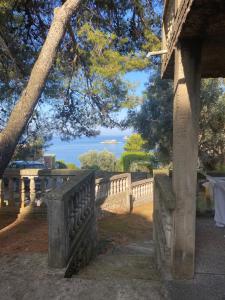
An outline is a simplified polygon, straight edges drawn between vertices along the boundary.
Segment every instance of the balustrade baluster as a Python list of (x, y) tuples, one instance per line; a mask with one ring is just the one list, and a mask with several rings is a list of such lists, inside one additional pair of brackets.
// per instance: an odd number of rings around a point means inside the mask
[(30, 206), (35, 206), (36, 193), (35, 178), (33, 175), (31, 178), (30, 176)]
[(46, 191), (46, 177), (41, 177), (41, 194), (43, 195)]
[(109, 184), (109, 195), (112, 195), (112, 181), (110, 179)]
[(85, 203), (86, 189), (85, 185), (84, 185), (81, 190), (81, 217), (82, 223), (85, 218)]
[(123, 191), (125, 191), (126, 187), (126, 179), (122, 179)]
[(110, 196), (110, 180), (107, 184), (107, 196)]
[(76, 230), (80, 229), (79, 228), (79, 204), (78, 206), (79, 198), (79, 194), (76, 192), (74, 196), (74, 212), (75, 210), (74, 222)]
[(4, 197), (4, 179), (0, 179), (0, 208), (5, 206)]
[(81, 218), (82, 212), (82, 198), (81, 193), (81, 189), (80, 187), (78, 194), (78, 219), (79, 227), (82, 223), (82, 216)]
[(99, 184), (97, 183), (95, 187), (95, 190), (96, 198), (98, 198), (98, 196)]
[(11, 178), (9, 178), (8, 189), (8, 206), (10, 207), (14, 206), (14, 178), (9, 177)]
[(20, 197), (21, 209), (24, 209), (25, 207), (26, 194), (25, 185), (24, 177), (22, 177), (20, 178), (19, 187)]
[(99, 190), (100, 188), (100, 198), (103, 198), (105, 195), (105, 184), (106, 183), (102, 182), (100, 184)]
[(57, 186), (57, 177), (56, 176), (52, 178), (52, 187), (54, 190)]
[(117, 180), (114, 180), (114, 194), (118, 193), (117, 192)]
[(116, 182), (117, 181), (113, 180), (113, 194), (117, 193), (116, 192)]

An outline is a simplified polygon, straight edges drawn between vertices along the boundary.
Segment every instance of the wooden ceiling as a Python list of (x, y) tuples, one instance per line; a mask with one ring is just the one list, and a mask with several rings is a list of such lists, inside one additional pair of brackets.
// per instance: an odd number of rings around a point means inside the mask
[[(166, 61), (162, 69), (162, 74), (163, 78), (173, 78), (174, 62), (174, 55), (173, 50), (178, 40), (183, 39), (189, 39), (191, 42), (195, 40), (202, 40), (202, 78), (217, 77), (225, 77), (225, 0), (194, 0), (187, 15), (186, 13), (184, 22), (181, 22), (182, 26), (174, 26), (174, 30), (179, 30), (177, 38), (174, 42), (173, 46), (167, 57), (165, 55), (163, 60)], [(180, 15), (180, 20), (183, 18)]]

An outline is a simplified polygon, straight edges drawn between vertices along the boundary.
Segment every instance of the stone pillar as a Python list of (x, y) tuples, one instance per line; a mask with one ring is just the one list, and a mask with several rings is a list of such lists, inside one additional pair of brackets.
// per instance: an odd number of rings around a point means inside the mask
[(200, 69), (201, 63), (201, 48), (200, 43), (193, 41), (181, 41), (177, 46), (175, 53), (174, 98), (173, 135), (173, 189), (176, 200), (176, 208), (174, 216), (174, 225), (173, 252), (172, 256), (173, 262), (173, 274), (175, 278), (192, 278), (194, 274), (195, 244), (195, 230), (196, 208), (196, 194), (197, 172), (198, 146), (199, 113), (200, 99), (200, 85), (201, 73)]

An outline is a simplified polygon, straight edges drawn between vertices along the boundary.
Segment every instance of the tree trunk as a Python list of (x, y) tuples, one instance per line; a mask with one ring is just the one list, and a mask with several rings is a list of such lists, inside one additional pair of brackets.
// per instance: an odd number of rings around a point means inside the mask
[(54, 17), (49, 31), (39, 56), (33, 68), (27, 85), (12, 112), (5, 128), (0, 134), (0, 178), (1, 178), (15, 150), (17, 144), (22, 134), (30, 119), (41, 94), (43, 90), (49, 73), (56, 57), (58, 47), (65, 33), (67, 25), (72, 15), (82, 0), (68, 0), (60, 7), (55, 9), (54, 13)]

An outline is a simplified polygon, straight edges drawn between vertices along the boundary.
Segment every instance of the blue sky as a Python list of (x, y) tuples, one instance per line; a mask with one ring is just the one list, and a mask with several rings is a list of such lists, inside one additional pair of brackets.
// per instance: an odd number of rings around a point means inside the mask
[[(128, 73), (124, 76), (125, 80), (129, 81), (133, 84), (135, 85), (134, 94), (140, 97), (145, 89), (145, 86), (148, 82), (150, 76), (150, 72), (149, 70), (147, 71), (142, 71), (130, 72)], [(101, 128), (101, 135), (129, 135), (132, 133), (132, 129), (124, 130), (126, 131), (121, 131), (120, 129), (116, 128), (111, 129), (107, 128)], [(122, 118), (126, 116), (126, 110), (119, 112), (119, 116)]]

